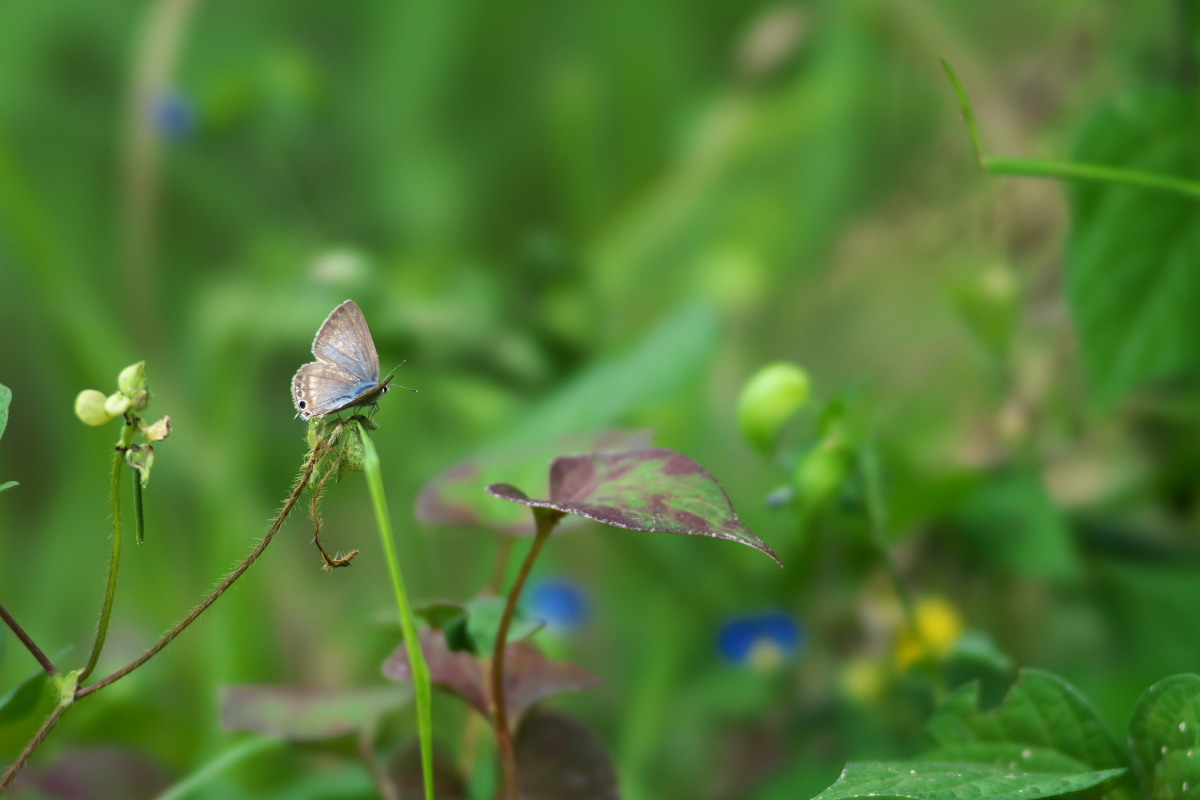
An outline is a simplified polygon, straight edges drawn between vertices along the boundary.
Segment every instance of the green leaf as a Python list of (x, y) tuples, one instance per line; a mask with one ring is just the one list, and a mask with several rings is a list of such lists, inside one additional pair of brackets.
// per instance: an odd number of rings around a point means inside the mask
[(44, 671), (40, 670), (0, 697), (0, 724), (10, 723), (24, 718), (33, 712), (41, 700), (51, 695), (47, 690), (49, 683), (49, 677)]
[(19, 483), (15, 481), (8, 481), (0, 485), (0, 492), (5, 491), (19, 485)]
[(1011, 657), (1001, 649), (989, 635), (983, 632), (971, 630), (964, 633), (955, 640), (950, 649), (949, 659), (956, 662), (975, 664), (998, 673), (1006, 673), (1012, 670), (1014, 665)]
[(358, 731), (369, 730), (381, 715), (408, 703), (411, 694), (394, 687), (381, 687), (353, 690), (320, 690), (298, 687), (276, 686), (236, 686), (224, 689), (221, 696), (221, 724), (225, 730), (253, 732), (290, 741), (317, 741), (335, 738)]
[[(1194, 200), (1163, 191), (1100, 182), (1078, 181), (1069, 185), (1073, 211), (1067, 254), (1066, 294), (1078, 333), (1083, 360), (1095, 386), (1096, 400), (1102, 405), (1110, 405), (1129, 391), (1148, 382), (1194, 372), (1200, 364), (1200, 269), (1200, 205)], [(1140, 93), (1106, 106), (1082, 131), (1074, 156), (1081, 161), (1190, 178), (1200, 177), (1200, 153), (1194, 145), (1200, 120), (1192, 92), (1159, 90)]]
[(986, 712), (978, 710), (978, 684), (963, 686), (947, 698), (927, 725), (925, 736), (927, 744), (921, 756), (932, 760), (968, 760), (1003, 765), (1004, 770), (1027, 772), (1068, 772), (1129, 767), (1127, 759), (1090, 704), (1070, 685), (1050, 673), (1025, 669), (999, 706)]
[(6, 386), (0, 383), (0, 437), (2, 437), (7, 425), (12, 395), (11, 390)]
[(1121, 775), (1125, 770), (1115, 769), (1074, 773), (1050, 772), (1015, 773), (1002, 766), (971, 763), (914, 761), (885, 763), (869, 762), (848, 764), (840, 777), (833, 785), (817, 796), (816, 800), (842, 800), (846, 798), (912, 798), (916, 800), (1031, 800), (1062, 795), (1092, 788)]
[(466, 610), (464, 604), (445, 601), (436, 601), (414, 609), (414, 615), (421, 617), (431, 628), (442, 629), (464, 618), (466, 614)]
[(668, 449), (653, 448), (619, 453), (594, 453), (558, 457), (550, 466), (550, 500), (534, 500), (509, 484), (492, 484), (486, 489), (493, 496), (530, 506), (551, 509), (588, 518), (609, 525), (635, 530), (708, 536), (739, 542), (754, 547), (780, 563), (772, 549), (741, 524), (726, 494), (714, 477), (692, 459)]
[[(495, 644), (506, 602), (504, 597), (488, 596), (475, 599), (462, 606), (463, 613), (456, 619), (450, 620), (444, 627), (446, 641), (452, 650), (464, 650), (478, 656), (489, 656), (494, 652)], [(508, 630), (506, 644), (519, 641), (532, 635), (544, 626), (544, 622), (526, 617), (519, 609), (515, 613)]]
[(1180, 674), (1164, 679), (1148, 689), (1139, 700), (1129, 727), (1134, 766), (1145, 796), (1162, 800), (1174, 800), (1200, 797), (1200, 765), (1196, 756), (1200, 748), (1200, 676), (1193, 674)]
[(510, 426), (492, 446), (499, 448), (521, 447), (525, 444), (611, 426), (629, 414), (674, 393), (711, 365), (713, 354), (721, 342), (722, 322), (716, 311), (707, 303), (685, 302), (670, 312), (638, 342), (622, 355), (596, 363), (528, 413), (523, 419)]
[(1071, 531), (1059, 507), (1054, 502), (1037, 474), (1024, 468), (997, 472), (989, 476), (964, 500), (957, 516), (969, 540), (989, 559), (1015, 573), (1044, 578), (1071, 579), (1079, 574), (1079, 563)]

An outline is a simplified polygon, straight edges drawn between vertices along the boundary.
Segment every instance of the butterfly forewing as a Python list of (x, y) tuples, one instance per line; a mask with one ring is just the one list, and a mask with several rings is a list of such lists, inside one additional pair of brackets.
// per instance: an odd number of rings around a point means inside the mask
[(378, 382), (380, 375), (380, 369), (378, 355), (363, 313), (358, 305), (352, 300), (347, 300), (334, 309), (318, 331), (313, 343), (312, 351), (319, 361), (327, 361), (360, 380)]

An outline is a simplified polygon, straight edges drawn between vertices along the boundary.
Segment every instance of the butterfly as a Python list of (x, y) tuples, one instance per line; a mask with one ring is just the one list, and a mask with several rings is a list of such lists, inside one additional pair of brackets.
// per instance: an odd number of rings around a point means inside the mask
[(378, 398), (390, 389), (391, 375), (381, 382), (378, 354), (361, 308), (353, 300), (347, 300), (332, 311), (318, 330), (311, 349), (317, 360), (301, 366), (292, 380), (293, 400), (298, 417), (308, 420), (321, 417), (353, 407), (378, 405)]

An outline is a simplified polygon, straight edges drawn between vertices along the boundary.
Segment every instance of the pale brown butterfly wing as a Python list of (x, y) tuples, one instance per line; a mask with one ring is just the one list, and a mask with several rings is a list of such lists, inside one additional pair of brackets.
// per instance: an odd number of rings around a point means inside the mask
[(306, 420), (327, 415), (350, 407), (375, 404), (379, 395), (387, 391), (389, 382), (379, 383), (380, 370), (377, 352), (361, 309), (354, 301), (347, 300), (332, 311), (317, 332), (312, 349), (318, 361), (305, 364), (296, 372), (292, 383), (294, 404), (300, 417)]
[(312, 351), (319, 361), (329, 362), (361, 380), (378, 382), (380, 375), (378, 354), (361, 308), (353, 300), (347, 300), (333, 310), (319, 329), (313, 342)]

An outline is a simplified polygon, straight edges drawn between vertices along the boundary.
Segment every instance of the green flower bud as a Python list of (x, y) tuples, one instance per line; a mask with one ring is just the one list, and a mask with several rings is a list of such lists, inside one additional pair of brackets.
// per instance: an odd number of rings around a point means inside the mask
[(164, 440), (171, 433), (171, 422), (169, 416), (165, 416), (153, 424), (147, 424), (143, 422), (140, 427), (140, 431), (143, 437), (149, 442), (156, 442)]
[(124, 368), (118, 376), (118, 387), (120, 392), (131, 398), (135, 397), (146, 390), (145, 362), (141, 361)]
[(802, 513), (808, 514), (826, 505), (840, 491), (849, 474), (849, 454), (839, 434), (833, 434), (824, 439), (802, 457), (793, 474), (793, 485), (795, 489), (794, 502), (798, 504)]
[(1009, 350), (1020, 316), (1021, 286), (1011, 267), (1003, 262), (995, 263), (955, 281), (951, 286), (953, 298), (966, 323), (979, 342), (994, 355), (1002, 356)]
[(116, 392), (106, 398), (104, 406), (105, 411), (112, 417), (123, 415), (132, 405), (132, 400), (121, 392)]
[(800, 367), (789, 362), (775, 362), (760, 369), (743, 387), (738, 403), (738, 421), (743, 437), (764, 455), (770, 455), (785, 424), (795, 414), (806, 404), (809, 398), (811, 382), (807, 372)]
[(338, 444), (341, 448), (338, 479), (340, 481), (344, 475), (354, 472), (363, 472), (365, 468), (365, 449), (359, 436), (352, 432), (349, 436), (344, 436)]
[(75, 412), (78, 418), (84, 423), (91, 426), (98, 426), (106, 424), (113, 419), (114, 415), (109, 413), (106, 409), (106, 396), (98, 390), (88, 389), (80, 392), (75, 401)]

